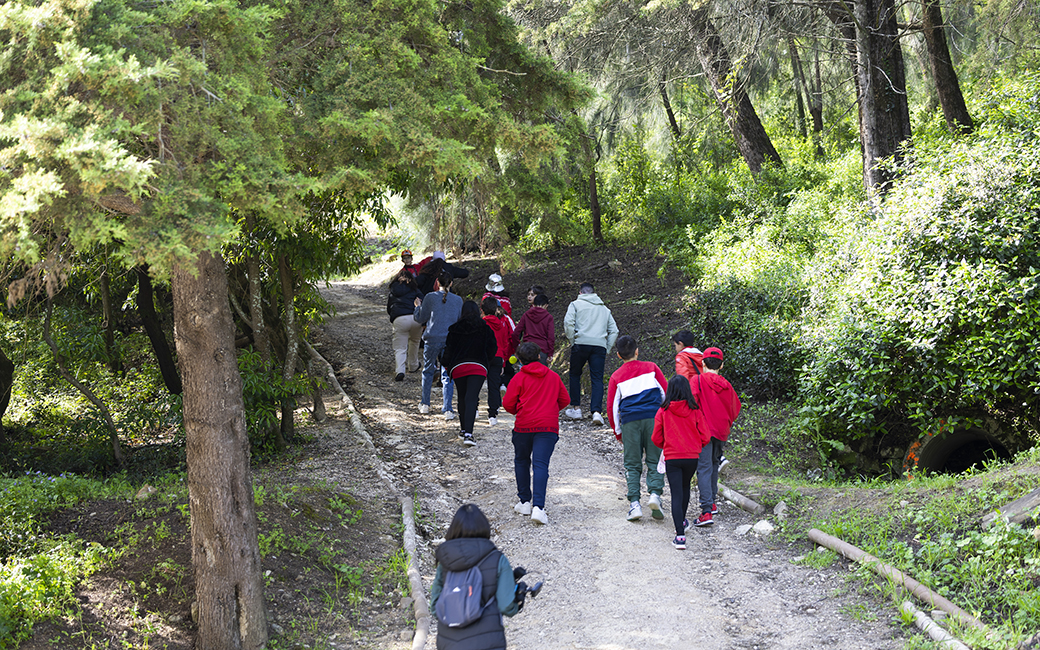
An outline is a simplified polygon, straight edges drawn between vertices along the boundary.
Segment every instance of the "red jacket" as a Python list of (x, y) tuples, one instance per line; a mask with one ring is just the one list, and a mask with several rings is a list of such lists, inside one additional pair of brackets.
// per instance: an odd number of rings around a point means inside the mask
[(732, 386), (726, 379), (717, 373), (706, 372), (698, 377), (697, 399), (704, 413), (712, 436), (722, 441), (726, 441), (730, 432), (730, 427), (741, 411), (741, 403)]
[(655, 417), (652, 440), (655, 445), (662, 449), (665, 459), (698, 459), (702, 449), (711, 437), (708, 427), (701, 409), (691, 409), (685, 401), (672, 401), (667, 409), (659, 409)]
[(507, 315), (511, 318), (512, 314), (511, 303), (509, 297), (505, 295), (489, 291), (484, 293), (481, 299), (481, 303), (485, 299), (489, 297), (495, 298)]
[(570, 400), (569, 394), (561, 378), (546, 366), (538, 362), (532, 362), (523, 365), (520, 371), (513, 377), (503, 398), (503, 406), (506, 411), (516, 416), (513, 432), (520, 433), (559, 432), (559, 411), (569, 404)]
[(547, 309), (533, 307), (527, 310), (517, 324), (513, 334), (513, 344), (514, 348), (519, 344), (522, 336), (525, 342), (532, 342), (537, 344), (542, 352), (550, 357), (554, 356), (555, 338), (555, 332), (554, 319)]
[(675, 355), (675, 370), (676, 374), (686, 377), (689, 381), (696, 396), (695, 376), (696, 377), (704, 373), (703, 359), (703, 355), (701, 351), (694, 347), (687, 347)]
[(507, 319), (501, 318), (495, 315), (485, 315), (483, 318), (495, 335), (497, 346), (496, 356), (500, 358), (504, 361), (510, 356), (511, 352), (512, 329)]

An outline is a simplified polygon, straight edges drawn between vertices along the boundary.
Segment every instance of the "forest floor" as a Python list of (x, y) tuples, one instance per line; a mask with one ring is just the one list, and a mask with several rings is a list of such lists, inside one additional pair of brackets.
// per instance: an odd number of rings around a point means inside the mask
[[(690, 529), (686, 551), (673, 550), (670, 517), (628, 522), (621, 448), (610, 430), (590, 422), (587, 390), (582, 407), (586, 419), (561, 422), (561, 436), (551, 461), (545, 527), (512, 512), (516, 497), (510, 437), (512, 417), (501, 411), (497, 426), (488, 426), (485, 409), (479, 411), (473, 448), (458, 441), (458, 420), (446, 421), (440, 413), (441, 390), (435, 387), (430, 415), (419, 415), (419, 373), (395, 383), (390, 323), (385, 312), (385, 286), (400, 264), (386, 260), (370, 265), (356, 277), (322, 290), (337, 312), (315, 335), (316, 348), (331, 363), (375, 443), (375, 457), (352, 429), (349, 417), (330, 394), (328, 420), (311, 424), (302, 408), (291, 456), (254, 470), (273, 648), (410, 648), (415, 623), (403, 568), (401, 509), (377, 474), (381, 465), (399, 490), (416, 496), (417, 557), (426, 590), (432, 581), (434, 551), (459, 504), (477, 503), (492, 521), (494, 541), (515, 566), (522, 565), (546, 586), (506, 627), (510, 647), (536, 649), (575, 648), (634, 649), (687, 647), (729, 649), (805, 648), (896, 649), (907, 641), (893, 606), (865, 592), (842, 559), (822, 569), (800, 559), (812, 551), (811, 543), (737, 531), (760, 520), (725, 502), (713, 528)], [(89, 541), (124, 544), (135, 550), (82, 584), (78, 604), (64, 619), (41, 624), (22, 648), (191, 648), (192, 643), (190, 550), (183, 490), (162, 489), (148, 500), (95, 502), (57, 513), (49, 523), (51, 532), (72, 532)], [(550, 365), (566, 379), (566, 346), (560, 334), (565, 309), (582, 281), (592, 281), (624, 332), (640, 341), (641, 357), (673, 373), (671, 333), (683, 327), (689, 308), (682, 283), (656, 277), (659, 260), (641, 250), (573, 248), (528, 256), (524, 268), (504, 274), (517, 320), (526, 308), (526, 287), (538, 283), (546, 288), (558, 333), (558, 353)], [(787, 452), (781, 441), (743, 436), (737, 427), (723, 483), (772, 508), (785, 492), (759, 469)], [(466, 259), (461, 262), (472, 274), (453, 287), (464, 298), (480, 298), (488, 275), (499, 270), (495, 259)], [(810, 501), (814, 508), (842, 507), (860, 498), (850, 490), (819, 489)], [(608, 376), (619, 364), (608, 355)]]

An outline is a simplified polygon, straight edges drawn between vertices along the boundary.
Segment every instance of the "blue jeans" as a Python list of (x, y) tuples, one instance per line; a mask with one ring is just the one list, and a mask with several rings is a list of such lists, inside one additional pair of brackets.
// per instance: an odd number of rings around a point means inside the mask
[[(514, 467), (519, 499), (522, 503), (531, 502), (533, 506), (544, 509), (550, 459), (559, 437), (555, 432), (522, 433), (512, 432), (512, 441), (514, 448)], [(532, 464), (534, 478), (532, 491)]]
[[(423, 368), (421, 386), (422, 395), (421, 400), (422, 404), (429, 406), (431, 401), (431, 394), (434, 375), (437, 369), (437, 360), (446, 345), (444, 340), (437, 341), (426, 339), (423, 350)], [(441, 372), (443, 399), (442, 412), (452, 411), (453, 384), (450, 375), (442, 367)]]
[(697, 480), (701, 513), (710, 512), (712, 505), (717, 501), (718, 479), (719, 467), (723, 450), (723, 441), (713, 437), (702, 449), (698, 462), (697, 471)]
[(577, 408), (581, 404), (581, 374), (587, 362), (589, 367), (591, 384), (590, 407), (591, 411), (602, 413), (603, 391), (603, 381), (606, 353), (605, 347), (581, 344), (576, 344), (571, 347), (569, 382), (570, 405)]

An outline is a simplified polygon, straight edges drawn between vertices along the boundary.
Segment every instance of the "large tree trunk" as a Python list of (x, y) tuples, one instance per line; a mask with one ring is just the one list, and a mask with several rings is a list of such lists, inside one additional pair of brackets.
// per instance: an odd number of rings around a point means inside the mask
[(741, 82), (733, 72), (732, 63), (725, 45), (710, 19), (707, 8), (699, 8), (692, 11), (691, 17), (696, 43), (697, 56), (708, 79), (720, 108), (736, 142), (739, 151), (753, 173), (757, 174), (767, 161), (782, 166), (782, 161), (763, 126)]
[(850, 16), (848, 4), (838, 1), (831, 2), (825, 8), (825, 12), (845, 37), (854, 69), (859, 109), (859, 127), (863, 165), (864, 186), (869, 196), (878, 196), (886, 191), (893, 177), (892, 172), (879, 166), (886, 159), (893, 159), (898, 162), (902, 157), (901, 147), (911, 136), (904, 67), (893, 0), (855, 0)]
[(155, 309), (154, 293), (147, 267), (135, 267), (138, 278), (137, 311), (157, 359), (161, 375), (168, 390), (171, 394), (178, 395), (182, 393), (182, 382), (165, 334), (162, 329), (161, 324)]
[(233, 319), (230, 312), (227, 279), (222, 258), (205, 252), (194, 267), (177, 266), (173, 276), (173, 289), (176, 343), (184, 381), (183, 411), (186, 434), (187, 472), (191, 514), (192, 559), (195, 575), (198, 612), (197, 650), (259, 650), (268, 641), (250, 464), (250, 444), (246, 429), (241, 377), (236, 362)]
[(955, 132), (971, 132), (974, 126), (961, 91), (958, 78), (952, 62), (944, 29), (940, 4), (938, 0), (922, 0), (923, 30), (940, 104), (948, 127)]
[(2, 423), (2, 419), (9, 405), (14, 379), (14, 364), (1, 348), (0, 351), (0, 431), (3, 430)]
[(795, 103), (797, 127), (802, 138), (805, 139), (808, 135), (807, 130), (805, 106), (807, 102), (802, 99), (807, 94), (805, 90), (806, 86), (803, 70), (796, 43), (794, 37), (788, 37), (788, 43), (789, 53), (791, 61), (792, 71), (793, 89), (795, 96)]
[[(249, 291), (249, 310), (254, 343), (266, 369), (271, 362), (271, 345), (263, 314), (263, 298), (259, 255), (254, 251), (246, 251), (246, 268)], [(247, 234), (254, 237), (255, 219), (250, 211), (245, 218)]]

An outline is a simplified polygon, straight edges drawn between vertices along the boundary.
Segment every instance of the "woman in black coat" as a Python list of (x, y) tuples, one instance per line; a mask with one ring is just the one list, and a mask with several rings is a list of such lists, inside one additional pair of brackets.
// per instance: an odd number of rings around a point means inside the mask
[(490, 360), (497, 352), (497, 343), (494, 333), (481, 317), (481, 311), (476, 302), (468, 301), (463, 304), (460, 318), (454, 325), (450, 326), (441, 359), (442, 365), (449, 373), (455, 384), (461, 428), (459, 436), (467, 446), (475, 445), (473, 431), (479, 400), (479, 392), (485, 381)]
[(393, 347), (396, 359), (396, 370), (395, 381), (403, 381), (406, 372), (416, 372), (420, 366), (418, 358), (418, 347), (423, 328), (413, 317), (415, 300), (423, 296), (410, 272), (403, 268), (389, 286), (386, 310), (393, 326)]

